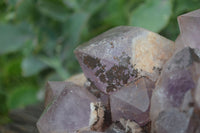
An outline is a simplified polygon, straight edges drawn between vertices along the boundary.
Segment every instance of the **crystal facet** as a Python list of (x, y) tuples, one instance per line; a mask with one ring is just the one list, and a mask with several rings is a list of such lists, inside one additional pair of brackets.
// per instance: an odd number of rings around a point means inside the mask
[(185, 133), (189, 124), (189, 117), (191, 116), (184, 114), (186, 113), (180, 112), (176, 109), (171, 108), (171, 109), (164, 111), (159, 114), (159, 116), (155, 122), (155, 128), (154, 130), (158, 133)]
[(151, 80), (144, 78), (142, 78), (137, 81), (137, 82), (129, 84), (129, 85), (122, 87), (122, 89), (118, 90), (119, 91), (113, 93), (110, 97), (110, 102), (112, 114), (112, 119), (115, 121), (120, 119), (121, 118), (132, 120), (136, 121), (138, 124), (143, 125), (147, 124), (149, 121), (149, 113), (150, 103), (152, 91), (154, 87), (154, 82), (150, 81)]
[(66, 80), (66, 82), (58, 81), (48, 81), (45, 88), (45, 107), (49, 104), (55, 99), (59, 96), (62, 91), (68, 84), (68, 82), (71, 82), (75, 84), (83, 87), (85, 82), (86, 82), (86, 79), (83, 73), (79, 74), (73, 76)]
[(71, 133), (75, 132), (75, 131), (88, 126), (89, 125), (90, 113), (90, 104), (91, 102), (95, 102), (97, 101), (95, 97), (85, 89), (81, 87), (71, 83), (68, 83), (66, 87), (61, 93), (59, 97), (53, 102), (51, 106), (47, 107), (47, 109), (46, 109), (37, 123), (37, 126), (40, 132), (41, 133), (65, 133), (63, 132)]
[(45, 106), (46, 108), (48, 104), (49, 105), (56, 97), (58, 97), (63, 90), (66, 86), (67, 83), (66, 82), (52, 81), (48, 81), (46, 85), (45, 96)]
[(180, 16), (179, 15), (178, 20), (181, 33), (177, 38), (175, 43), (155, 33), (141, 28), (126, 26), (122, 26), (114, 28), (98, 36), (86, 43), (78, 47), (75, 51), (76, 56), (84, 73), (71, 77), (65, 82), (48, 82), (46, 86), (45, 104), (46, 108), (43, 114), (37, 123), (38, 128), (40, 133), (141, 133), (145, 132), (160, 133), (200, 133), (200, 35), (200, 9)]
[(199, 78), (195, 92), (194, 91), (195, 103), (196, 103), (199, 110), (200, 110), (200, 78)]
[[(194, 50), (190, 48), (184, 48), (184, 49), (175, 54), (165, 65), (163, 69), (160, 77), (156, 85), (156, 87), (153, 93), (151, 101), (151, 105), (150, 114), (152, 122), (152, 130), (158, 132), (162, 131), (164, 133), (169, 133), (174, 132), (181, 133), (179, 127), (186, 125), (181, 129), (185, 132), (190, 128), (189, 123), (194, 121), (191, 118), (194, 112), (194, 108), (191, 105), (194, 101), (192, 97), (192, 94), (197, 85), (199, 76), (200, 61), (199, 57), (195, 54)], [(177, 122), (172, 125), (172, 121)], [(175, 116), (177, 117), (172, 117)]]
[(189, 46), (192, 48), (196, 48), (200, 49), (200, 9), (196, 10), (195, 11), (184, 14), (178, 17), (179, 26), (181, 33), (181, 37), (184, 43), (184, 45)]
[(117, 90), (126, 84), (143, 76), (146, 76), (155, 81), (157, 79), (161, 69), (166, 60), (172, 55), (174, 47), (174, 43), (171, 41), (157, 34), (141, 28), (126, 26), (121, 26), (112, 29), (100, 35), (86, 43), (78, 47), (75, 51), (75, 53), (85, 75), (89, 80), (93, 82), (95, 86), (105, 93), (108, 93)]
[(109, 95), (108, 95), (101, 91), (96, 87), (92, 81), (87, 81), (85, 84), (85, 86), (88, 90), (90, 92), (98, 98), (104, 105), (109, 106)]

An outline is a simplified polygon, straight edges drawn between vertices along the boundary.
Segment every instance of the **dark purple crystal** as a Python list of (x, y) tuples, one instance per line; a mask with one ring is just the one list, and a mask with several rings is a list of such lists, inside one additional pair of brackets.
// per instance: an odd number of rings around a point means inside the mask
[(136, 121), (138, 124), (142, 125), (142, 126), (146, 124), (150, 121), (149, 116), (149, 112), (151, 97), (152, 91), (154, 88), (154, 82), (150, 81), (151, 80), (144, 78), (142, 78), (137, 81), (138, 82), (132, 83), (128, 84), (130, 85), (125, 86), (121, 89), (116, 92), (113, 93), (110, 97), (110, 102), (112, 115), (112, 119), (115, 121), (119, 120), (121, 118), (132, 120)]
[(154, 81), (157, 79), (160, 72), (165, 61), (172, 55), (174, 47), (174, 43), (171, 41), (157, 34), (141, 28), (126, 26), (121, 26), (112, 29), (100, 35), (86, 43), (78, 47), (75, 51), (75, 53), (85, 75), (90, 81), (92, 81), (97, 88), (106, 93), (112, 92), (117, 90), (124, 85), (133, 81), (143, 76), (147, 76)]
[(179, 15), (178, 20), (181, 33), (177, 38), (175, 43), (155, 33), (141, 28), (126, 26), (122, 26), (114, 28), (100, 35), (78, 47), (75, 51), (76, 56), (80, 64), (84, 74), (77, 75), (67, 80), (69, 82), (48, 82), (46, 88), (45, 105), (47, 107), (37, 124), (40, 133), (137, 133), (150, 132), (150, 127), (152, 133), (200, 133), (200, 27), (200, 9), (180, 16)]
[(155, 132), (171, 133), (175, 132), (179, 133), (186, 132), (194, 125), (190, 125), (193, 121), (192, 116), (195, 112), (196, 114), (195, 109), (193, 105), (194, 101), (192, 94), (197, 86), (199, 77), (200, 77), (199, 72), (200, 65), (199, 58), (196, 54), (194, 49), (189, 48), (185, 48), (173, 55), (173, 56), (165, 65), (163, 69), (160, 77), (156, 85), (156, 87), (153, 93), (151, 101), (151, 105), (150, 114), (152, 122), (152, 131)]
[(38, 122), (37, 121), (37, 126), (40, 132), (41, 133), (59, 133), (63, 132), (72, 133), (82, 128), (87, 127), (89, 126), (90, 112), (90, 103), (98, 100), (90, 93), (85, 89), (81, 87), (71, 83), (68, 83), (66, 87), (61, 93), (59, 97), (48, 107), (45, 110)]
[(186, 46), (190, 46), (192, 48), (196, 48), (200, 50), (200, 9), (196, 10), (195, 11), (184, 14), (178, 17), (179, 26), (181, 33), (181, 39), (183, 40), (183, 44)]
[(64, 82), (54, 81), (48, 81), (45, 88), (46, 89), (45, 92), (45, 106), (46, 108), (48, 104), (49, 105), (55, 98), (57, 98), (66, 86), (68, 83)]

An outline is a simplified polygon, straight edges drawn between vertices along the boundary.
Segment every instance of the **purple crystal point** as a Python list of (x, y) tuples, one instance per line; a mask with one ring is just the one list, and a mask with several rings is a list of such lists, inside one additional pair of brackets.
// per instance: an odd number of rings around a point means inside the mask
[[(198, 72), (200, 67), (199, 58), (193, 49), (189, 48), (185, 48), (173, 55), (173, 57), (167, 62), (163, 68), (162, 72), (152, 96), (151, 103), (150, 115), (152, 122), (152, 130), (156, 132), (169, 133), (177, 132), (178, 133), (186, 132), (190, 127), (190, 123), (194, 121), (191, 118), (194, 112), (194, 108), (190, 104), (194, 102), (192, 94), (197, 86), (199, 76), (199, 72)], [(185, 125), (180, 131), (180, 127), (182, 126)]]
[(171, 41), (157, 34), (141, 28), (126, 26), (121, 26), (112, 29), (100, 35), (86, 43), (78, 47), (75, 51), (75, 53), (85, 75), (88, 79), (94, 83), (97, 88), (106, 93), (112, 92), (118, 89), (126, 84), (131, 82), (143, 76), (147, 76), (154, 81), (157, 79), (161, 69), (166, 60), (172, 55), (174, 47), (174, 43)]
[(71, 83), (68, 83), (65, 88), (61, 93), (59, 97), (53, 102), (51, 106), (47, 107), (47, 108), (42, 115), (37, 123), (37, 126), (40, 132), (41, 133), (59, 133), (63, 132), (72, 133), (79, 129), (86, 127), (89, 125), (90, 113), (90, 103), (93, 102), (97, 101), (95, 97), (85, 89), (81, 87)]
[(85, 84), (86, 90), (87, 88), (89, 92), (90, 92), (100, 100), (104, 105), (109, 106), (109, 95), (106, 94), (98, 89), (92, 81), (88, 80)]
[(156, 132), (157, 133), (186, 133), (188, 125), (189, 125), (189, 121), (191, 116), (191, 114), (186, 115), (188, 114), (181, 112), (180, 112), (176, 109), (172, 109), (174, 108), (167, 110), (166, 110), (160, 113), (158, 118), (155, 122), (155, 126), (154, 129)]
[(75, 84), (83, 87), (85, 82), (86, 82), (86, 79), (83, 73), (79, 74), (73, 76), (66, 80), (66, 82), (60, 81), (48, 81), (45, 88), (45, 107), (49, 104), (56, 98), (58, 97), (65, 87), (70, 83), (67, 82), (71, 82)]
[(135, 83), (130, 83), (129, 85), (125, 86), (121, 89), (116, 92), (113, 93), (110, 97), (111, 102), (110, 105), (111, 105), (112, 119), (115, 121), (120, 119), (121, 118), (132, 120), (136, 121), (138, 124), (143, 126), (144, 125), (148, 123), (150, 119), (149, 118), (149, 114), (150, 102), (152, 90), (154, 87), (154, 82), (150, 81), (150, 80), (145, 78), (141, 78)]
[(192, 48), (196, 48), (200, 49), (200, 9), (196, 10), (195, 11), (184, 14), (178, 17), (179, 26), (181, 33), (181, 37), (184, 43), (184, 45), (189, 46)]
[(66, 86), (67, 84), (66, 82), (52, 81), (48, 81), (46, 85), (45, 96), (45, 107), (47, 107), (47, 105), (51, 103), (56, 97), (58, 97), (63, 90)]

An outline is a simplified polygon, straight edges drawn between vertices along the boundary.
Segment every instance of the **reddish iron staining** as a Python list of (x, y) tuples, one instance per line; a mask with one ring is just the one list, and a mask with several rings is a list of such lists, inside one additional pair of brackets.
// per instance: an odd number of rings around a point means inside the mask
[(98, 76), (105, 71), (101, 68), (97, 70), (95, 74), (97, 76)]
[(101, 74), (99, 77), (100, 81), (105, 83), (106, 82), (106, 78), (104, 74)]
[[(123, 55), (119, 57), (112, 57), (115, 59), (119, 61), (118, 66), (117, 64), (112, 66), (109, 70), (106, 71), (105, 68), (106, 66), (101, 64), (100, 61), (100, 59), (91, 57), (92, 56), (84, 56), (84, 58), (83, 63), (89, 68), (93, 70), (94, 68), (98, 68), (95, 73), (95, 76), (98, 77), (101, 82), (107, 84), (106, 91), (109, 92), (115, 91), (115, 90), (123, 85), (128, 83), (128, 80), (132, 77), (138, 78), (138, 70), (134, 69), (134, 65), (133, 67), (130, 63), (130, 57), (126, 55)], [(94, 83), (90, 82), (92, 83), (92, 86), (94, 86)], [(97, 86), (93, 87), (96, 88), (96, 87)]]
[(110, 70), (106, 72), (106, 76), (108, 79), (108, 83), (110, 83), (110, 84), (116, 81), (121, 82), (119, 81), (123, 81), (124, 84), (126, 84), (129, 78), (130, 78), (128, 72), (126, 75), (125, 72), (127, 69), (126, 67), (122, 66), (120, 66), (114, 65)]
[(87, 67), (93, 69), (97, 67), (97, 66), (101, 66), (100, 61), (100, 59), (91, 57), (92, 56), (84, 56), (83, 62), (86, 66), (87, 64)]
[(98, 98), (102, 97), (101, 96), (101, 93), (99, 89), (95, 86), (94, 82), (93, 82), (89, 79), (87, 80), (90, 82), (90, 86), (87, 87), (88, 91), (89, 91)]
[(113, 92), (116, 91), (116, 86), (112, 84), (110, 85), (108, 85), (106, 90), (109, 94), (109, 92)]

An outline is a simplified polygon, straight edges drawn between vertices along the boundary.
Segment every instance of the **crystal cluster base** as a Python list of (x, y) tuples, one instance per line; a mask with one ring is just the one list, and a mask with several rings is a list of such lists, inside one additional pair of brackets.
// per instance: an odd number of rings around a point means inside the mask
[(45, 105), (46, 109), (38, 121), (37, 126), (40, 133), (200, 133), (200, 9), (180, 16), (179, 15), (178, 20), (181, 33), (177, 38), (175, 43), (155, 33), (141, 28), (126, 26), (117, 27), (110, 30), (81, 45), (75, 50), (75, 54), (83, 71), (81, 75), (76, 75), (70, 78), (65, 82), (48, 82), (46, 86)]

